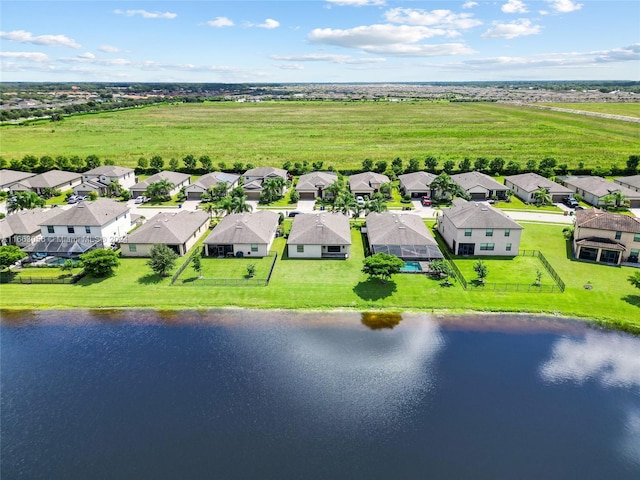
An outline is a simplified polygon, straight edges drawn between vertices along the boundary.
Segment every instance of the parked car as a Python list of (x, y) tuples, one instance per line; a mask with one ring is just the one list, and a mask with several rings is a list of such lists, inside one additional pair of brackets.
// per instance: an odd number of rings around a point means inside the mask
[(149, 199), (145, 196), (137, 196), (134, 201), (135, 204), (141, 204), (146, 203)]
[(70, 204), (74, 204), (84, 200), (86, 200), (87, 197), (86, 196), (76, 195), (71, 195), (67, 200), (68, 203)]
[(421, 204), (424, 206), (431, 206), (432, 204), (432, 202), (430, 198), (426, 196), (422, 196), (421, 200)]
[(563, 203), (568, 206), (572, 208), (577, 208), (575, 207), (579, 206), (579, 202), (573, 197), (566, 197), (563, 199)]
[(360, 205), (364, 205), (365, 203), (364, 197), (359, 195), (360, 196), (356, 196), (356, 202)]
[(303, 212), (296, 211), (292, 211), (288, 213), (288, 217), (295, 217), (297, 215), (302, 213)]

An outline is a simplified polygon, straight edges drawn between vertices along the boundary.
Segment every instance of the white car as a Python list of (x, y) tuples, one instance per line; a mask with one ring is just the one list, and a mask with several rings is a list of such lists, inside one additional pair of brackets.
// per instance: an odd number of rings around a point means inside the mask
[(149, 199), (145, 196), (137, 196), (134, 201), (135, 204), (142, 204), (147, 202), (148, 200)]
[(356, 202), (360, 205), (364, 205), (365, 203), (364, 197), (362, 196), (357, 196), (356, 198)]

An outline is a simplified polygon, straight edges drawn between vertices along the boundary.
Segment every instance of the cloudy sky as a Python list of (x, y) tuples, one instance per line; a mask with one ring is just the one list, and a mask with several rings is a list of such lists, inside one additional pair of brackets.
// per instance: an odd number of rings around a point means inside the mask
[(598, 80), (615, 79), (640, 80), (640, 3), (636, 0), (581, 0), (415, 1), (371, 0), (135, 1), (129, 0), (115, 1), (2, 0), (0, 28), (1, 81), (138, 81), (175, 82), (369, 82), (511, 80)]

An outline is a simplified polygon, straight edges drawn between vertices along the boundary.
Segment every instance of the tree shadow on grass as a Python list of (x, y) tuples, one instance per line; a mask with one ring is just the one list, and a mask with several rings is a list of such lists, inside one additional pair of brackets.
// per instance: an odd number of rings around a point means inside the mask
[(621, 298), (621, 299), (626, 302), (630, 304), (640, 308), (640, 295), (626, 295)]
[(393, 281), (387, 281), (384, 283), (377, 279), (367, 279), (369, 280), (359, 282), (353, 289), (354, 293), (364, 300), (371, 301), (381, 300), (390, 296), (397, 291), (397, 284)]
[(154, 273), (150, 273), (138, 278), (137, 282), (144, 285), (150, 285), (157, 284), (162, 282), (163, 278), (158, 275)]
[(115, 274), (114, 273), (105, 276), (97, 277), (90, 274), (87, 274), (83, 276), (76, 282), (73, 284), (84, 287), (89, 286), (100, 283), (105, 280), (114, 276)]

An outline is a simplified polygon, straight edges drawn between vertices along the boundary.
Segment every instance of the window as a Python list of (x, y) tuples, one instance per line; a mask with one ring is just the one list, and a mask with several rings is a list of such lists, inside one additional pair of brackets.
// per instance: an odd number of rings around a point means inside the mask
[(636, 233), (634, 236), (634, 242), (640, 242), (640, 233)]
[(507, 243), (506, 246), (506, 251), (511, 251), (512, 247), (512, 243)]
[(129, 251), (132, 252), (137, 252), (137, 245), (135, 244), (129, 244)]
[(75, 228), (72, 226), (67, 226), (67, 230), (69, 234), (74, 234), (75, 232)]
[(472, 229), (470, 228), (466, 228), (465, 231), (464, 235), (467, 236), (471, 236), (472, 234)]
[(483, 251), (493, 251), (495, 246), (495, 244), (493, 243), (481, 243), (480, 246), (480, 250)]
[(258, 245), (256, 244), (251, 244), (251, 251), (254, 252), (258, 252)]
[(48, 233), (53, 234), (54, 232), (54, 226), (49, 225), (48, 227), (47, 225), (47, 229)]
[(296, 246), (297, 250), (297, 253), (304, 253), (304, 245), (298, 245)]
[(486, 236), (490, 237), (493, 236), (493, 228), (487, 228), (486, 231)]
[(510, 235), (510, 229), (505, 229), (504, 234), (505, 237), (509, 237)]
[(617, 240), (621, 239), (622, 232), (620, 231), (616, 231), (615, 234), (615, 239)]
[(337, 245), (339, 246), (327, 246), (327, 251), (330, 253), (340, 253), (341, 249), (341, 246)]
[(85, 226), (85, 232), (86, 234), (90, 234), (91, 232), (91, 227), (89, 226)]

